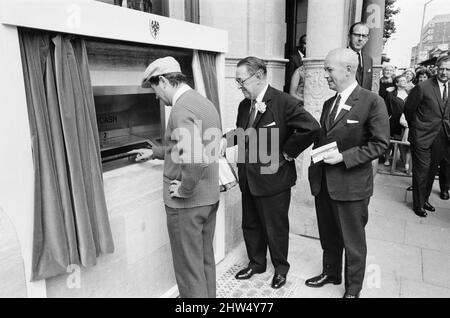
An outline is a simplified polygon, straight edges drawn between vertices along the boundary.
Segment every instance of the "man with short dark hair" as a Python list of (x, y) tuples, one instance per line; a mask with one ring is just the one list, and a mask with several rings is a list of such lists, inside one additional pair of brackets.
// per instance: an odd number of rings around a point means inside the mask
[(362, 22), (357, 22), (350, 27), (349, 32), (349, 48), (353, 50), (358, 56), (358, 66), (356, 74), (356, 79), (359, 85), (365, 89), (372, 90), (372, 79), (373, 75), (372, 71), (373, 63), (372, 57), (365, 52), (363, 52), (363, 49), (367, 43), (369, 38), (369, 32), (370, 30), (366, 23)]
[(306, 54), (306, 33), (299, 38), (297, 49), (297, 52), (296, 52), (289, 57), (289, 61), (286, 68), (285, 81), (285, 92), (289, 92), (291, 80), (294, 73), (299, 67), (303, 65), (303, 59), (305, 58)]
[(423, 217), (427, 217), (427, 211), (435, 212), (435, 208), (430, 204), (429, 200), (438, 166), (446, 158), (450, 158), (450, 123), (449, 118), (450, 110), (450, 106), (448, 102), (448, 94), (450, 74), (450, 56), (445, 56), (437, 61), (438, 70), (436, 76), (417, 85), (412, 89), (405, 103), (405, 116), (410, 129), (409, 136), (413, 161), (413, 209), (416, 215)]
[(205, 149), (218, 149), (221, 135), (219, 114), (212, 103), (186, 84), (186, 77), (182, 73), (178, 62), (172, 56), (155, 60), (147, 68), (144, 75), (142, 86), (152, 88), (158, 98), (166, 105), (173, 105), (164, 137), (164, 146), (151, 149), (140, 149), (130, 152), (137, 155), (136, 162), (151, 159), (164, 159), (163, 195), (167, 217), (167, 223), (173, 259), (174, 269), (179, 292), (181, 298), (212, 298), (216, 296), (216, 278), (213, 242), (219, 198), (219, 181), (217, 161)]
[[(291, 187), (295, 185), (297, 177), (294, 159), (314, 142), (320, 129), (319, 125), (312, 115), (305, 110), (302, 103), (292, 96), (269, 86), (267, 78), (267, 69), (264, 61), (255, 57), (248, 57), (238, 62), (236, 73), (236, 81), (245, 98), (239, 105), (236, 125), (236, 129), (226, 134), (225, 146), (244, 145), (239, 151), (238, 171), (239, 183), (242, 194), (242, 229), (249, 259), (248, 266), (237, 273), (236, 279), (248, 279), (256, 273), (261, 273), (266, 270), (267, 262), (266, 256), (268, 247), (275, 272), (273, 277), (271, 286), (276, 289), (284, 286), (290, 265), (288, 261), (289, 225), (288, 215), (291, 196)], [(245, 131), (246, 134), (237, 135), (235, 131)], [(271, 157), (265, 160), (266, 155)]]

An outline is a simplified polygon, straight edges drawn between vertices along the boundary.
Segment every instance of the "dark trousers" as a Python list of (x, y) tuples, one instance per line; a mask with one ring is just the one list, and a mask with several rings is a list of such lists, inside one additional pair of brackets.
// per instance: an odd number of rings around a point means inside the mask
[(440, 191), (442, 192), (449, 191), (450, 189), (450, 155), (449, 155), (440, 162), (439, 173), (439, 179)]
[(288, 216), (291, 194), (290, 189), (281, 193), (272, 196), (262, 197), (253, 196), (250, 192), (247, 184), (242, 194), (242, 211), (243, 209), (242, 224), (243, 234), (249, 259), (249, 267), (259, 270), (266, 270), (266, 262), (267, 247), (269, 247), (270, 256), (276, 273), (281, 274), (287, 274), (290, 266), (287, 260), (288, 255), (289, 235), (289, 221)]
[(368, 206), (370, 198), (358, 201), (337, 201), (330, 198), (326, 184), (325, 178), (323, 179), (321, 192), (315, 197), (315, 202), (321, 246), (323, 250), (323, 273), (340, 278), (342, 274), (342, 256), (344, 248), (345, 250), (345, 286), (346, 292), (353, 294), (359, 293), (362, 288), (365, 273), (367, 249), (366, 242), (365, 229), (368, 219)]
[(167, 222), (173, 260), (174, 269), (179, 292), (181, 298), (216, 298), (216, 273), (213, 243), (216, 219), (216, 215), (219, 202), (213, 205), (181, 209), (176, 209), (166, 206)]
[(413, 175), (413, 206), (414, 210), (423, 208), (425, 201), (428, 201), (430, 195), (432, 190), (436, 174), (438, 171), (439, 164), (446, 158), (450, 158), (449, 154), (450, 152), (450, 144), (445, 135), (445, 134), (442, 128), (441, 130), (430, 148), (425, 149), (420, 147), (420, 145), (413, 145), (412, 149), (413, 167), (412, 171)]

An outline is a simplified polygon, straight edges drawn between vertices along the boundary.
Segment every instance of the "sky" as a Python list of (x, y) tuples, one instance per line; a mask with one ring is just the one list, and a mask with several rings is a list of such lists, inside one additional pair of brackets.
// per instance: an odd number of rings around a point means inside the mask
[[(394, 17), (397, 31), (386, 43), (384, 52), (387, 54), (387, 57), (391, 58), (390, 64), (400, 67), (410, 67), (411, 48), (419, 43), (420, 39), (420, 32), (422, 20), (424, 4), (430, 0), (397, 0), (396, 7), (399, 7), (401, 11)], [(427, 5), (424, 26), (436, 15), (443, 14), (450, 14), (450, 0), (434, 0)]]

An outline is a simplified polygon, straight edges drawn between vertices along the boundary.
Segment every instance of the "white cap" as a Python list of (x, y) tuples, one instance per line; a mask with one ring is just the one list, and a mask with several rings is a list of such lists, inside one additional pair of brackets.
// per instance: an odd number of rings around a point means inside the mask
[(169, 56), (168, 57), (160, 58), (152, 62), (147, 68), (144, 73), (143, 79), (141, 85), (144, 88), (150, 88), (149, 78), (169, 73), (181, 73), (181, 69), (179, 64), (173, 57)]

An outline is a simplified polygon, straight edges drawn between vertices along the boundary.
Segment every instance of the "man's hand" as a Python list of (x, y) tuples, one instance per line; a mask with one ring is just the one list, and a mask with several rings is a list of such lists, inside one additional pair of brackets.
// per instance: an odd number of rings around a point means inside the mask
[(219, 157), (221, 158), (225, 157), (227, 146), (227, 142), (226, 138), (222, 138), (220, 142), (219, 149)]
[(170, 181), (169, 192), (172, 198), (184, 198), (184, 197), (180, 195), (179, 190), (180, 185), (181, 187), (181, 181), (175, 180)]
[(128, 154), (136, 154), (135, 162), (141, 162), (146, 161), (150, 159), (154, 159), (152, 158), (153, 154), (153, 150), (151, 149), (144, 148), (142, 149), (136, 149), (128, 152)]
[(324, 163), (332, 165), (335, 165), (339, 163), (343, 162), (343, 155), (337, 150), (325, 155), (324, 156)]

